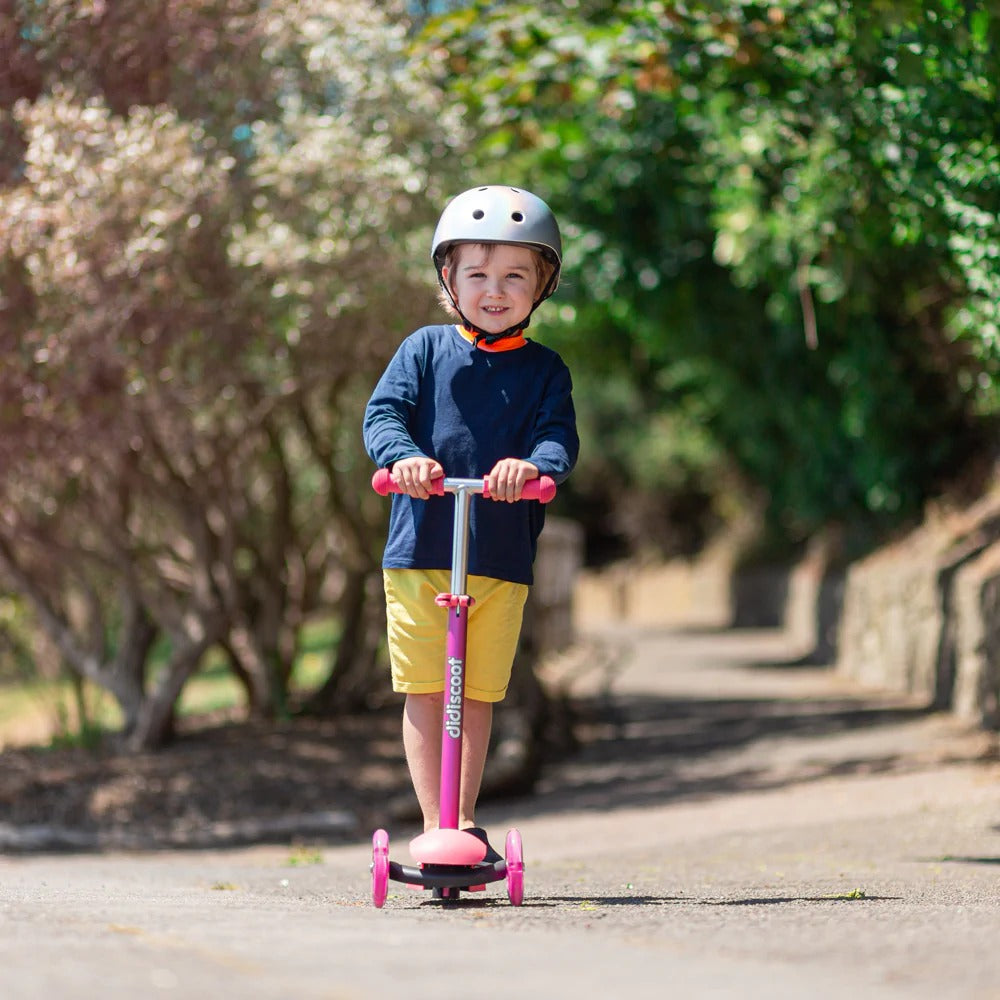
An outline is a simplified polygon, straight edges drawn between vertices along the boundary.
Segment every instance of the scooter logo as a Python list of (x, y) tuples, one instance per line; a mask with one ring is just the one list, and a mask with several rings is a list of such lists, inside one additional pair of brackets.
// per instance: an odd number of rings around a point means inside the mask
[(457, 657), (449, 657), (447, 661), (448, 671), (448, 677), (447, 700), (445, 710), (445, 730), (448, 736), (453, 739), (460, 739), (462, 729), (463, 693), (463, 675), (464, 661)]

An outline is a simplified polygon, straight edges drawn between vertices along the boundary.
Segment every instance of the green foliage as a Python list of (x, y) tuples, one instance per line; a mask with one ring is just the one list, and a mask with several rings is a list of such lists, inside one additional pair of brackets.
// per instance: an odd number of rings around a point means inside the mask
[[(588, 391), (581, 400), (588, 437), (577, 485), (617, 473), (635, 490), (675, 496), (679, 489), (718, 495), (753, 483), (764, 493), (771, 522), (796, 538), (829, 520), (887, 525), (914, 512), (985, 441), (1000, 410), (997, 324), (1000, 220), (996, 127), (999, 23), (983, 4), (961, 0), (867, 4), (719, 1), (695, 5), (649, 3), (476, 5), (429, 26), (422, 45), (453, 98), (468, 108), (480, 136), (473, 169), (485, 179), (515, 179), (544, 193), (566, 224), (568, 246), (561, 321), (544, 330), (567, 354)], [(696, 447), (670, 449), (657, 445), (662, 434), (690, 436)], [(610, 388), (619, 383), (634, 387), (631, 412)], [(591, 372), (607, 373), (609, 392), (590, 392)]]

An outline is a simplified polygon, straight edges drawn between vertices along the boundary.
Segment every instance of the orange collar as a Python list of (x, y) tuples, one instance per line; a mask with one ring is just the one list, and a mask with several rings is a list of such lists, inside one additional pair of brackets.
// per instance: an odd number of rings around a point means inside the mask
[[(481, 341), (476, 345), (478, 349), (488, 352), (503, 352), (517, 349), (526, 345), (527, 339), (521, 334), (499, 340), (492, 344)], [(459, 324), (457, 329), (462, 338), (475, 345), (475, 334)]]

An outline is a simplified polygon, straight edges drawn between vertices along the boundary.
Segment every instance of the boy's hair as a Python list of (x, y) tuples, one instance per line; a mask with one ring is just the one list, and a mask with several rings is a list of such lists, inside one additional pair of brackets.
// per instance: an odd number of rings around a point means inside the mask
[[(453, 276), (455, 266), (461, 250), (467, 247), (475, 247), (485, 252), (486, 260), (490, 260), (496, 247), (503, 244), (462, 242), (454, 243), (447, 248), (442, 260), (442, 266), (448, 268), (449, 276)], [(536, 292), (546, 288), (556, 269), (554, 265), (537, 249), (531, 246), (525, 246), (531, 251), (535, 263), (536, 279)], [(450, 316), (462, 319), (447, 290), (442, 285), (439, 289), (439, 300), (443, 308)], [(503, 245), (521, 246), (524, 244), (504, 244)]]

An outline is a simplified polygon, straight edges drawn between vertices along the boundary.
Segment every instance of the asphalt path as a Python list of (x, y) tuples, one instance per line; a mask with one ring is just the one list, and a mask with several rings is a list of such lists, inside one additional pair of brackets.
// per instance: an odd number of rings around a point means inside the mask
[[(990, 739), (900, 700), (849, 686), (826, 670), (798, 666), (786, 636), (770, 632), (604, 634), (612, 666), (573, 679), (593, 705), (584, 752), (547, 771), (537, 796), (492, 805), (479, 816), (497, 841), (513, 825), (522, 833), (527, 864), (524, 906), (511, 907), (501, 882), (447, 907), (395, 882), (381, 911), (370, 905), (369, 843), (159, 853), (24, 855), (0, 858), (0, 996), (7, 998), (259, 998), (659, 997), (818, 998), (1000, 998), (1000, 772)], [(392, 858), (407, 861), (408, 828), (390, 829)]]

